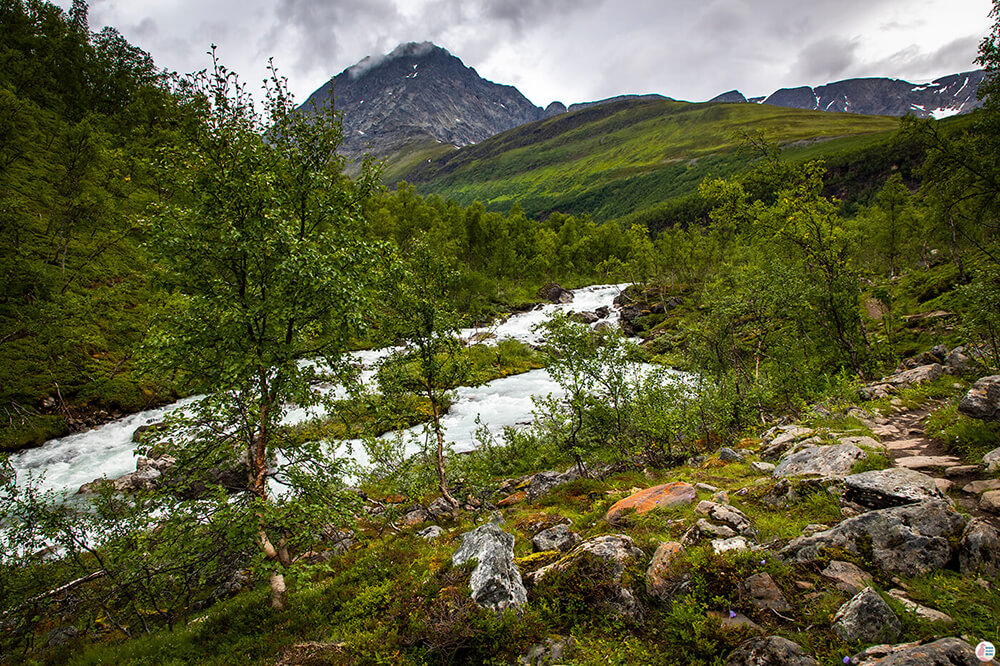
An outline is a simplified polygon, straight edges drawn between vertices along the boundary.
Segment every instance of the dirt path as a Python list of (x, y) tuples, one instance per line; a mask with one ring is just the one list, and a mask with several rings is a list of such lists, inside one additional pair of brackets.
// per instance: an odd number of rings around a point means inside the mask
[[(940, 489), (951, 497), (959, 508), (973, 516), (985, 519), (1000, 528), (1000, 517), (983, 511), (978, 506), (978, 500), (983, 488), (992, 489), (991, 484), (1000, 490), (1000, 479), (991, 479), (985, 476), (980, 465), (968, 465), (955, 455), (950, 454), (945, 444), (926, 435), (925, 422), (929, 414), (945, 403), (938, 401), (932, 401), (917, 409), (897, 411), (885, 416), (877, 417), (872, 428), (874, 434), (878, 436), (895, 466), (913, 469), (935, 478)], [(984, 482), (972, 486), (973, 482)]]

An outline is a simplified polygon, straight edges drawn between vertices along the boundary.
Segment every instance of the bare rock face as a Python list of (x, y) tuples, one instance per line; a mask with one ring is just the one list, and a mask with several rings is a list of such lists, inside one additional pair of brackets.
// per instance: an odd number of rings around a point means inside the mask
[(1000, 374), (981, 378), (976, 381), (959, 404), (958, 410), (969, 417), (992, 422), (1000, 421)]
[(889, 574), (912, 576), (943, 568), (952, 556), (951, 540), (958, 541), (965, 526), (965, 519), (947, 503), (933, 499), (915, 504), (871, 511), (845, 520), (831, 529), (794, 539), (779, 553), (787, 560), (802, 562), (818, 559), (821, 548), (841, 548), (853, 554), (861, 555), (870, 548), (872, 561)]
[(834, 632), (847, 642), (863, 642), (867, 643), (892, 641), (898, 638), (902, 628), (899, 620), (888, 605), (874, 589), (867, 587), (842, 606), (834, 617), (833, 628)]
[(795, 476), (807, 476), (839, 480), (850, 474), (853, 465), (859, 460), (868, 457), (863, 450), (852, 444), (837, 444), (824, 446), (814, 446), (803, 449), (785, 457), (777, 466), (773, 473), (773, 477), (780, 478)]
[(797, 644), (785, 638), (777, 636), (750, 639), (740, 644), (729, 656), (726, 661), (727, 666), (818, 666), (818, 662), (810, 656)]
[(514, 562), (513, 548), (515, 540), (514, 536), (503, 531), (497, 524), (490, 522), (462, 535), (461, 545), (452, 558), (452, 563), (457, 566), (476, 559), (477, 564), (471, 575), (470, 584), (474, 601), (480, 606), (497, 611), (526, 604), (526, 593), (520, 574)]
[(848, 476), (845, 480), (845, 492), (844, 499), (867, 507), (879, 509), (913, 503), (931, 499), (948, 501), (947, 497), (938, 489), (934, 478), (911, 469), (899, 468), (891, 468), (865, 472)]

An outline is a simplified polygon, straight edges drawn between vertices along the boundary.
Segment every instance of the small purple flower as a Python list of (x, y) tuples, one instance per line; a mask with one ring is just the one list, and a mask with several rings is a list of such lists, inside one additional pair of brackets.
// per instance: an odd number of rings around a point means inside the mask
[(732, 610), (730, 610), (729, 613), (729, 617), (732, 619), (736, 617), (736, 612)]
[(761, 565), (765, 565), (766, 563), (766, 559), (762, 559), (760, 562)]
[(849, 656), (845, 656), (843, 659), (843, 663), (846, 664), (850, 664), (851, 660), (851, 659)]

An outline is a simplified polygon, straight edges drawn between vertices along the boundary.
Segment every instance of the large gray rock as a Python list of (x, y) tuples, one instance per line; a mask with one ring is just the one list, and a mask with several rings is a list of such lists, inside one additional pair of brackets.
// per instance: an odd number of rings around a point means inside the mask
[[(641, 561), (644, 557), (643, 551), (637, 548), (631, 538), (623, 534), (608, 534), (588, 539), (579, 544), (563, 558), (528, 575), (529, 579), (536, 584), (548, 576), (566, 572), (582, 567), (587, 568), (586, 575), (590, 576), (601, 575), (605, 577), (605, 582), (616, 589), (612, 599), (605, 600), (602, 604), (608, 612), (637, 621), (642, 619), (643, 609), (634, 592), (622, 583), (623, 576), (627, 567)], [(600, 571), (590, 571), (592, 563), (599, 563)]]
[(958, 410), (967, 416), (986, 421), (1000, 421), (1000, 375), (992, 375), (980, 379), (976, 381), (959, 404)]
[(959, 547), (959, 568), (961, 573), (983, 576), (989, 578), (1000, 578), (1000, 531), (984, 520), (976, 518), (970, 521), (963, 534)]
[(866, 666), (877, 664), (881, 666), (979, 666), (981, 662), (976, 657), (974, 648), (960, 638), (944, 638), (933, 642), (921, 645), (876, 646), (854, 656), (851, 663)]
[(894, 393), (901, 388), (936, 380), (944, 374), (944, 367), (939, 363), (934, 362), (901, 372), (896, 373), (864, 387), (860, 391), (862, 397), (869, 400), (873, 399), (884, 398)]
[(965, 526), (965, 519), (945, 502), (929, 500), (915, 504), (871, 511), (843, 521), (831, 529), (794, 539), (779, 553), (787, 560), (802, 562), (819, 559), (821, 549), (830, 547), (841, 548), (853, 554), (867, 557), (869, 548), (871, 559), (883, 570), (892, 574), (912, 576), (943, 568), (951, 558), (952, 550), (949, 540), (958, 540)]
[(742, 643), (731, 653), (726, 661), (727, 666), (818, 666), (818, 662), (810, 656), (797, 644), (785, 638), (776, 636), (749, 639)]
[(853, 643), (858, 642), (868, 643), (893, 641), (899, 637), (902, 628), (899, 620), (889, 606), (873, 588), (867, 587), (842, 606), (834, 616), (833, 627), (834, 632), (845, 641)]
[(930, 499), (948, 501), (947, 497), (938, 489), (934, 478), (911, 469), (899, 468), (890, 468), (851, 475), (845, 478), (845, 500), (864, 506), (877, 509), (914, 503)]
[(555, 551), (567, 552), (581, 541), (580, 535), (570, 530), (568, 525), (560, 524), (540, 532), (533, 537), (532, 542), (534, 552)]
[(515, 540), (514, 536), (505, 532), (496, 523), (490, 522), (462, 535), (461, 545), (452, 558), (453, 565), (459, 566), (471, 560), (476, 560), (477, 564), (471, 575), (470, 584), (473, 599), (479, 606), (498, 611), (511, 607), (517, 607), (526, 603), (526, 593), (519, 571), (514, 563), (513, 547)]
[(695, 512), (717, 522), (725, 524), (747, 539), (755, 539), (757, 532), (747, 516), (738, 509), (730, 505), (703, 500), (695, 507)]
[(861, 449), (851, 444), (838, 444), (825, 446), (812, 446), (793, 453), (782, 459), (773, 472), (773, 477), (780, 478), (794, 476), (809, 476), (839, 480), (850, 474), (853, 466), (858, 460), (866, 458), (867, 454)]
[(574, 296), (572, 292), (565, 289), (556, 283), (547, 283), (538, 290), (537, 295), (540, 298), (555, 304), (568, 303), (573, 301)]
[(983, 464), (985, 467), (986, 472), (991, 473), (1000, 471), (1000, 446), (984, 455), (983, 460)]

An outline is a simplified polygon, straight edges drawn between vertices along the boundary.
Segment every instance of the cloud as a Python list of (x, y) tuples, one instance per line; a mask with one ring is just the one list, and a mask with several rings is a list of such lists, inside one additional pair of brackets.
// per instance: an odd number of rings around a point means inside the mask
[(858, 38), (848, 39), (837, 36), (829, 36), (809, 44), (799, 52), (798, 57), (791, 69), (791, 80), (800, 81), (808, 85), (820, 85), (844, 76), (856, 62), (856, 53), (859, 43)]

